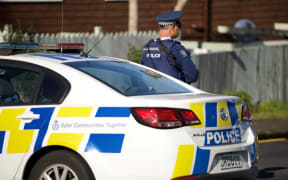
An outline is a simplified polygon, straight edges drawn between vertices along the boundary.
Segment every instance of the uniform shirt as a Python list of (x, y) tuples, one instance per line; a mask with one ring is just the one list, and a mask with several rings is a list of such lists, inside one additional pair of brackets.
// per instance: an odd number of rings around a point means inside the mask
[[(170, 38), (161, 38), (163, 45), (167, 47), (173, 54), (176, 58), (176, 63), (180, 68), (177, 69), (173, 64), (173, 61), (171, 56), (164, 52), (159, 50), (159, 47), (157, 41), (155, 40), (152, 41), (147, 43), (144, 47), (141, 59), (141, 64), (155, 69), (174, 77), (183, 81), (189, 84), (198, 80), (198, 71), (195, 64), (192, 61), (190, 56), (190, 52), (185, 49), (180, 43), (180, 42), (173, 40)], [(148, 45), (150, 50), (150, 54), (149, 55), (148, 49)]]

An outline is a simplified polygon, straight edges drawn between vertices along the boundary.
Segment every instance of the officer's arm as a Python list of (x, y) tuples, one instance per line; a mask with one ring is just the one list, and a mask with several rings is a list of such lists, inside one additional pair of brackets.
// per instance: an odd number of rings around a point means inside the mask
[(196, 66), (191, 59), (190, 53), (182, 46), (178, 46), (178, 47), (176, 50), (176, 57), (179, 64), (181, 67), (183, 75), (184, 73), (185, 82), (189, 83), (196, 82), (198, 78), (198, 71)]

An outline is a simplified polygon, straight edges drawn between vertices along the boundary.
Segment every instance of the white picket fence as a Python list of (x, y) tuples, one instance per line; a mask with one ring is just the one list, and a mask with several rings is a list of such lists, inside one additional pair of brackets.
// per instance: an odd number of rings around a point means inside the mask
[[(106, 33), (104, 34), (100, 32), (96, 34), (94, 33), (55, 33), (57, 34), (49, 33), (36, 33), (33, 37), (34, 42), (45, 43), (84, 43), (84, 50), (87, 51), (93, 48), (90, 53), (90, 55), (97, 56), (113, 56), (127, 59), (127, 55), (129, 46), (134, 46), (135, 48), (139, 48), (143, 47), (145, 43), (147, 43), (150, 39), (158, 37), (158, 32), (154, 31), (149, 31), (145, 32), (139, 32), (136, 34), (129, 34), (128, 32)], [(9, 34), (8, 30), (4, 28), (3, 32), (0, 29), (0, 42), (4, 42), (7, 38)], [(27, 33), (24, 33), (23, 40), (28, 42), (30, 37)], [(11, 38), (16, 37), (16, 33), (13, 33)]]

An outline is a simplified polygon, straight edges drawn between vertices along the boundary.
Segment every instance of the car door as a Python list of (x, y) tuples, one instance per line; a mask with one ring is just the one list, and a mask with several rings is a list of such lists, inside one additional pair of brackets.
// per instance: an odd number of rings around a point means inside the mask
[(69, 85), (63, 85), (63, 80), (56, 74), (41, 67), (26, 63), (0, 60), (0, 163), (1, 167), (0, 169), (1, 179), (13, 179), (17, 170), (26, 152), (27, 153), (32, 153), (42, 147), (42, 143), (51, 117), (55, 108), (55, 105), (61, 103), (69, 89)]

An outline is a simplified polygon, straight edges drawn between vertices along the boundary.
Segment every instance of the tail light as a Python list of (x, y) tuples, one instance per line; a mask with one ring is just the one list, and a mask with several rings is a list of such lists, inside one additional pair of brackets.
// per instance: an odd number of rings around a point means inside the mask
[(181, 109), (163, 108), (131, 108), (131, 112), (135, 119), (140, 123), (147, 126), (155, 128), (164, 129), (172, 128), (176, 128), (184, 126), (188, 126), (201, 124), (201, 122), (198, 118), (192, 111), (188, 110)]
[(243, 104), (242, 107), (242, 115), (241, 120), (247, 121), (251, 121), (252, 119), (252, 117), (247, 104)]

